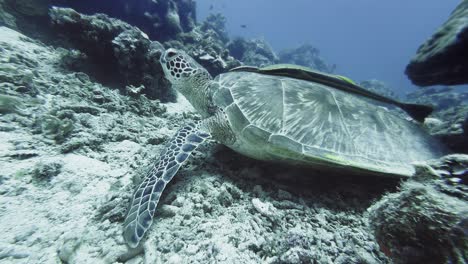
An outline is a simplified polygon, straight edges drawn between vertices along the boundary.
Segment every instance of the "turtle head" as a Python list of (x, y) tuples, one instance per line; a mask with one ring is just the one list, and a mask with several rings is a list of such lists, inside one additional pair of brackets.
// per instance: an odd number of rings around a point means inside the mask
[(208, 71), (199, 64), (191, 57), (183, 51), (170, 48), (163, 53), (160, 59), (160, 62), (165, 74), (165, 76), (171, 83), (174, 88), (184, 95), (197, 110), (202, 114), (210, 114), (208, 109), (212, 106), (210, 85), (212, 78)]
[(197, 89), (202, 88), (206, 82), (208, 82), (212, 79), (209, 73), (199, 64), (191, 57), (183, 51), (170, 48), (163, 53), (160, 59), (160, 62), (165, 74), (165, 77), (170, 81), (173, 86), (183, 94), (187, 96), (184, 90), (191, 89)]

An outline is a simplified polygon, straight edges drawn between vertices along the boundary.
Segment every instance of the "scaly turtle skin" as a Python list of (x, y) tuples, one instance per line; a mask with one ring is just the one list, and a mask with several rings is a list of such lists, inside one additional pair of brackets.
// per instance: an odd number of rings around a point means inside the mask
[[(260, 160), (272, 161), (315, 168), (324, 171), (365, 174), (379, 176), (409, 177), (415, 172), (410, 162), (436, 158), (440, 148), (416, 123), (403, 118), (382, 106), (384, 100), (357, 92), (341, 89), (338, 81), (330, 79), (326, 86), (316, 71), (311, 77), (308, 69), (289, 67), (249, 68), (245, 70), (239, 69), (218, 76), (213, 80), (207, 71), (183, 51), (169, 49), (161, 57), (160, 61), (166, 75), (174, 87), (186, 97), (203, 118), (201, 122), (184, 126), (172, 139), (144, 180), (135, 191), (129, 212), (124, 224), (124, 237), (130, 247), (136, 247), (151, 224), (158, 200), (164, 188), (194, 149), (209, 137), (244, 155)], [(334, 78), (350, 84), (348, 80), (336, 76), (324, 75), (324, 78)]]

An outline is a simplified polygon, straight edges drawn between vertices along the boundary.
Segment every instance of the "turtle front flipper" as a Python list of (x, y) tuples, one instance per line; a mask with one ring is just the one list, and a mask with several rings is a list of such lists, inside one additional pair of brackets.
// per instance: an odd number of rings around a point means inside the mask
[(200, 130), (200, 122), (193, 124), (188, 124), (179, 130), (166, 146), (158, 160), (148, 173), (144, 180), (138, 187), (134, 193), (129, 211), (124, 223), (124, 227), (123, 236), (128, 245), (133, 248), (137, 247), (144, 234), (149, 228), (152, 222), (156, 207), (162, 192), (168, 183), (180, 168), (183, 162), (187, 160), (191, 153), (203, 142), (211, 135)]

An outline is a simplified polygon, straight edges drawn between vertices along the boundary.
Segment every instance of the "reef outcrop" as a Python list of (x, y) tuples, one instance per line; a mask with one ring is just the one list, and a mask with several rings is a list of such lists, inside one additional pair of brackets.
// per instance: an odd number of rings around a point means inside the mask
[(221, 14), (211, 14), (206, 20), (189, 32), (179, 34), (176, 39), (164, 42), (164, 46), (167, 48), (174, 48), (181, 49), (185, 51), (210, 72), (211, 76), (215, 76), (237, 66), (241, 66), (241, 62), (233, 57), (226, 46), (226, 44), (229, 40), (225, 27), (226, 20)]
[(412, 102), (429, 105), (433, 105), (435, 109), (430, 118), (426, 119), (424, 124), (427, 128), (430, 134), (441, 140), (445, 145), (449, 147), (451, 151), (458, 153), (468, 153), (468, 93), (463, 91), (462, 89), (457, 89), (453, 87), (448, 87), (438, 88), (432, 87), (430, 88), (420, 89), (407, 95), (407, 98)]
[(463, 0), (453, 12), (446, 22), (423, 44), (419, 48), (416, 54), (406, 68), (405, 72), (413, 83), (420, 86), (427, 86), (440, 84), (445, 85), (451, 85), (464, 84), (468, 83), (468, 1)]
[(159, 57), (164, 48), (159, 42), (151, 41), (146, 34), (137, 28), (117, 19), (111, 18), (103, 14), (98, 14), (90, 16), (81, 14), (70, 8), (62, 8), (54, 7), (49, 11), (53, 28), (66, 39), (71, 46), (84, 53), (88, 61), (88, 65), (92, 64), (94, 68), (84, 67), (72, 70), (82, 70), (103, 83), (116, 87), (125, 93), (128, 86), (141, 87), (140, 92), (151, 98), (157, 98), (165, 101), (173, 99), (173, 95), (163, 75), (163, 71), (159, 64)]
[(398, 99), (398, 95), (385, 83), (379, 80), (373, 79), (362, 81), (358, 84), (363, 88), (375, 93), (386, 96), (387, 97), (395, 99)]
[(279, 58), (268, 43), (264, 39), (259, 39), (247, 40), (243, 38), (235, 38), (227, 44), (227, 48), (228, 48), (233, 57), (243, 62), (245, 65), (256, 66), (260, 67), (269, 65), (274, 64), (279, 62)]
[(68, 0), (51, 0), (52, 4), (72, 8), (81, 13), (91, 15), (97, 13), (103, 13), (126, 22), (137, 27), (146, 33), (152, 39), (162, 41), (174, 38), (178, 33), (189, 32), (196, 26), (196, 3), (192, 0), (161, 0), (157, 1), (149, 0), (127, 1), (123, 0), (102, 0), (97, 2), (93, 0), (82, 0), (78, 1)]
[(295, 64), (304, 66), (323, 72), (328, 73), (332, 73), (335, 71), (336, 65), (328, 65), (320, 56), (320, 51), (316, 48), (309, 44), (304, 44), (296, 48), (292, 49), (283, 50), (279, 52), (279, 62), (284, 63)]
[[(54, 45), (67, 48), (62, 59), (62, 63), (71, 70), (84, 72), (94, 79), (104, 84), (118, 89), (124, 93), (131, 91), (146, 95), (149, 98), (170, 101), (175, 100), (175, 95), (165, 78), (158, 61), (162, 50), (171, 47), (185, 50), (215, 76), (241, 64), (241, 62), (230, 56), (229, 51), (225, 46), (229, 40), (225, 27), (225, 19), (221, 14), (212, 15), (198, 25), (195, 24), (195, 6), (193, 1), (142, 1), (132, 2), (134, 6), (124, 8), (124, 1), (117, 1), (115, 5), (96, 4), (85, 4), (90, 1), (79, 2), (73, 1), (38, 1), (33, 3), (22, 1), (0, 0), (0, 10), (4, 11), (0, 17), (0, 21), (10, 27)], [(134, 14), (144, 10), (149, 13), (153, 8), (160, 15), (154, 15), (150, 21), (159, 21), (150, 27), (141, 20), (133, 21)], [(84, 11), (94, 15), (87, 15), (70, 8), (58, 7), (48, 7), (50, 3), (77, 7)], [(93, 14), (98, 11), (103, 11), (107, 14)], [(31, 14), (26, 12), (31, 9), (37, 10)], [(125, 19), (125, 21), (109, 16), (111, 15)], [(43, 23), (34, 23), (40, 19)], [(170, 25), (177, 21), (177, 26)], [(148, 5), (153, 7), (146, 10)], [(68, 48), (76, 49), (72, 51)]]
[(0, 0), (0, 24), (16, 30), (18, 30), (36, 38), (41, 38), (48, 33), (48, 11), (50, 0)]
[[(272, 263), (387, 263), (410, 260), (423, 260), (426, 253), (435, 260), (458, 260), (467, 243), (460, 230), (466, 230), (466, 184), (467, 158), (463, 155), (449, 156), (435, 162), (419, 165), (415, 179), (403, 184), (399, 193), (383, 195), (396, 189), (399, 183), (393, 180), (342, 176), (261, 162), (237, 154), (227, 148), (210, 143), (200, 147), (161, 198), (155, 222), (141, 248), (130, 250), (122, 239), (122, 224), (134, 187), (152, 164), (152, 159), (179, 127), (198, 118), (186, 101), (171, 102), (174, 97), (158, 63), (162, 49), (170, 47), (184, 49), (214, 75), (242, 64), (261, 66), (281, 62), (300, 64), (328, 73), (335, 69), (321, 60), (317, 49), (309, 46), (283, 53), (284, 60), (263, 40), (229, 39), (225, 29), (225, 19), (220, 15), (212, 15), (199, 25), (195, 24), (194, 0), (126, 1), (54, 1), (79, 7), (80, 13), (68, 8), (52, 8), (47, 16), (43, 9), (45, 1), (23, 1), (38, 6), (36, 11), (20, 8), (22, 1), (12, 10), (14, 0), (0, 0), (0, 8), (6, 7), (10, 12), (0, 19), (14, 19), (17, 30), (23, 30), (22, 18), (33, 17), (50, 19), (54, 33), (60, 33), (53, 47), (4, 27), (0, 28), (0, 175), (0, 244), (0, 261), (50, 263), (59, 259), (65, 263), (183, 263), (187, 262)], [(420, 89), (411, 99), (437, 103), (440, 108), (426, 124), (433, 135), (446, 130), (441, 138), (461, 151), (468, 129), (466, 96), (451, 90)], [(372, 80), (360, 84), (371, 90), (391, 94), (383, 83)], [(114, 6), (123, 20), (111, 18)], [(457, 141), (458, 135), (464, 135), (464, 141)], [(368, 208), (383, 196), (383, 200)]]
[(467, 184), (468, 176), (468, 155), (449, 155), (438, 160), (416, 165), (416, 174), (412, 179), (403, 183), (398, 192), (385, 195), (382, 199), (368, 209), (369, 213), (369, 220), (381, 249), (396, 263), (466, 263), (467, 259), (466, 253), (468, 249), (468, 239), (466, 232), (468, 225), (468, 188)]
[(74, 51), (63, 48), (54, 48), (4, 27), (0, 27), (0, 144), (0, 168), (0, 201), (2, 205), (0, 217), (0, 259), (4, 262), (54, 263), (58, 260), (68, 263), (155, 263), (159, 261), (166, 263), (204, 262), (247, 263), (390, 263), (379, 250), (364, 218), (365, 209), (389, 186), (381, 180), (359, 180), (343, 177), (331, 182), (329, 175), (309, 177), (311, 172), (286, 168), (249, 159), (212, 143), (199, 148), (162, 197), (157, 210), (157, 218), (141, 248), (134, 250), (128, 248), (122, 238), (122, 224), (132, 192), (167, 140), (181, 125), (194, 120), (193, 109), (181, 100), (175, 103), (161, 103), (157, 100), (150, 100), (144, 95), (124, 94), (94, 81), (85, 73), (72, 71), (63, 67), (63, 57)]

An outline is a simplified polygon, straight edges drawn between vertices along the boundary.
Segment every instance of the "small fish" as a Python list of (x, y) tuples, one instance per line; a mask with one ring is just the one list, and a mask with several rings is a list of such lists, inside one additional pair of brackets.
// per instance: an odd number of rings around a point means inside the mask
[(247, 28), (247, 25), (243, 24), (239, 26), (242, 28)]
[(209, 9), (211, 12), (214, 8), (213, 4), (212, 3), (209, 7)]

